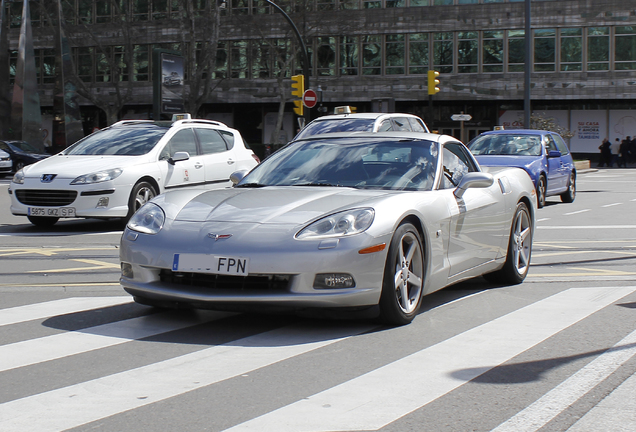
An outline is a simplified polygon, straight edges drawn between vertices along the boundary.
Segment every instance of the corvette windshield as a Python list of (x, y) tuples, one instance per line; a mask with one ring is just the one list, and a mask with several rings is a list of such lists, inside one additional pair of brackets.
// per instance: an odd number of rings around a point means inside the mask
[(236, 187), (291, 186), (334, 186), (370, 189), (403, 190), (432, 190), (437, 165), (438, 151), (437, 144), (431, 141), (423, 140), (384, 139), (380, 140), (349, 139), (330, 139), (294, 142), (273, 155), (256, 168), (239, 183)]
[(110, 128), (98, 131), (90, 135), (68, 148), (64, 153), (67, 155), (120, 155), (133, 156), (145, 154), (152, 150), (157, 143), (168, 130), (168, 128), (152, 126), (151, 127), (145, 126), (142, 127), (130, 126), (128, 127), (118, 127)]
[(469, 144), (469, 148), (473, 155), (510, 155), (533, 156), (541, 156), (541, 137), (538, 135), (516, 134), (493, 134), (479, 137)]

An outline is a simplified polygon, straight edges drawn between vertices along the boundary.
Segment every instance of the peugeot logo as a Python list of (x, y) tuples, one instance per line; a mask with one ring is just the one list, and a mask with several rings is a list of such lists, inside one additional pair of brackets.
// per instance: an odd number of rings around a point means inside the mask
[(227, 239), (231, 237), (233, 235), (231, 234), (222, 234), (208, 233), (207, 237), (214, 239), (215, 241)]
[(43, 183), (51, 183), (57, 175), (58, 174), (44, 174), (40, 177), (40, 181)]

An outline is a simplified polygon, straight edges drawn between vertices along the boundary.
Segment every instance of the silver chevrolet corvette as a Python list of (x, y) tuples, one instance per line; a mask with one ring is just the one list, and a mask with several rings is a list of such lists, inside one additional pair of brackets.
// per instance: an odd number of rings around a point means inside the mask
[(478, 275), (499, 283), (514, 284), (523, 282), (529, 270), (536, 203), (535, 187), (526, 172), (517, 168), (497, 168), (485, 173), (462, 143), (450, 136), (412, 132), (373, 133), (323, 134), (292, 142), (249, 172), (236, 172), (231, 176), (235, 187), (221, 190), (185, 190), (167, 192), (146, 204), (130, 219), (121, 241), (121, 285), (139, 303), (159, 307), (270, 311), (286, 310), (298, 313), (336, 310), (346, 315), (365, 314), (392, 325), (408, 324), (418, 312), (424, 295)]

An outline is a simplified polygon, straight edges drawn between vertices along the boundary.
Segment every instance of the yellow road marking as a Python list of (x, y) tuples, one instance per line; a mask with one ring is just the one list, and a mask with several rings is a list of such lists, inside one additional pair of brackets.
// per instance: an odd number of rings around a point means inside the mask
[(56, 273), (77, 271), (92, 270), (105, 269), (120, 268), (120, 263), (114, 264), (110, 263), (101, 261), (84, 259), (71, 259), (71, 261), (82, 262), (88, 264), (92, 264), (94, 267), (82, 267), (70, 268), (47, 270), (34, 270), (28, 272), (30, 273)]

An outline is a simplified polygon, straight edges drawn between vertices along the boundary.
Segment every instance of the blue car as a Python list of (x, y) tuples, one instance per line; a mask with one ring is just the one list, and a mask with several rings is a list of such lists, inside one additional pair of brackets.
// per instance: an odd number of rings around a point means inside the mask
[(536, 189), (539, 208), (543, 207), (547, 196), (560, 195), (561, 200), (566, 203), (574, 202), (576, 191), (576, 172), (572, 156), (562, 137), (555, 132), (539, 130), (500, 130), (482, 133), (467, 145), (481, 166), (510, 166), (522, 168), (531, 176)]

